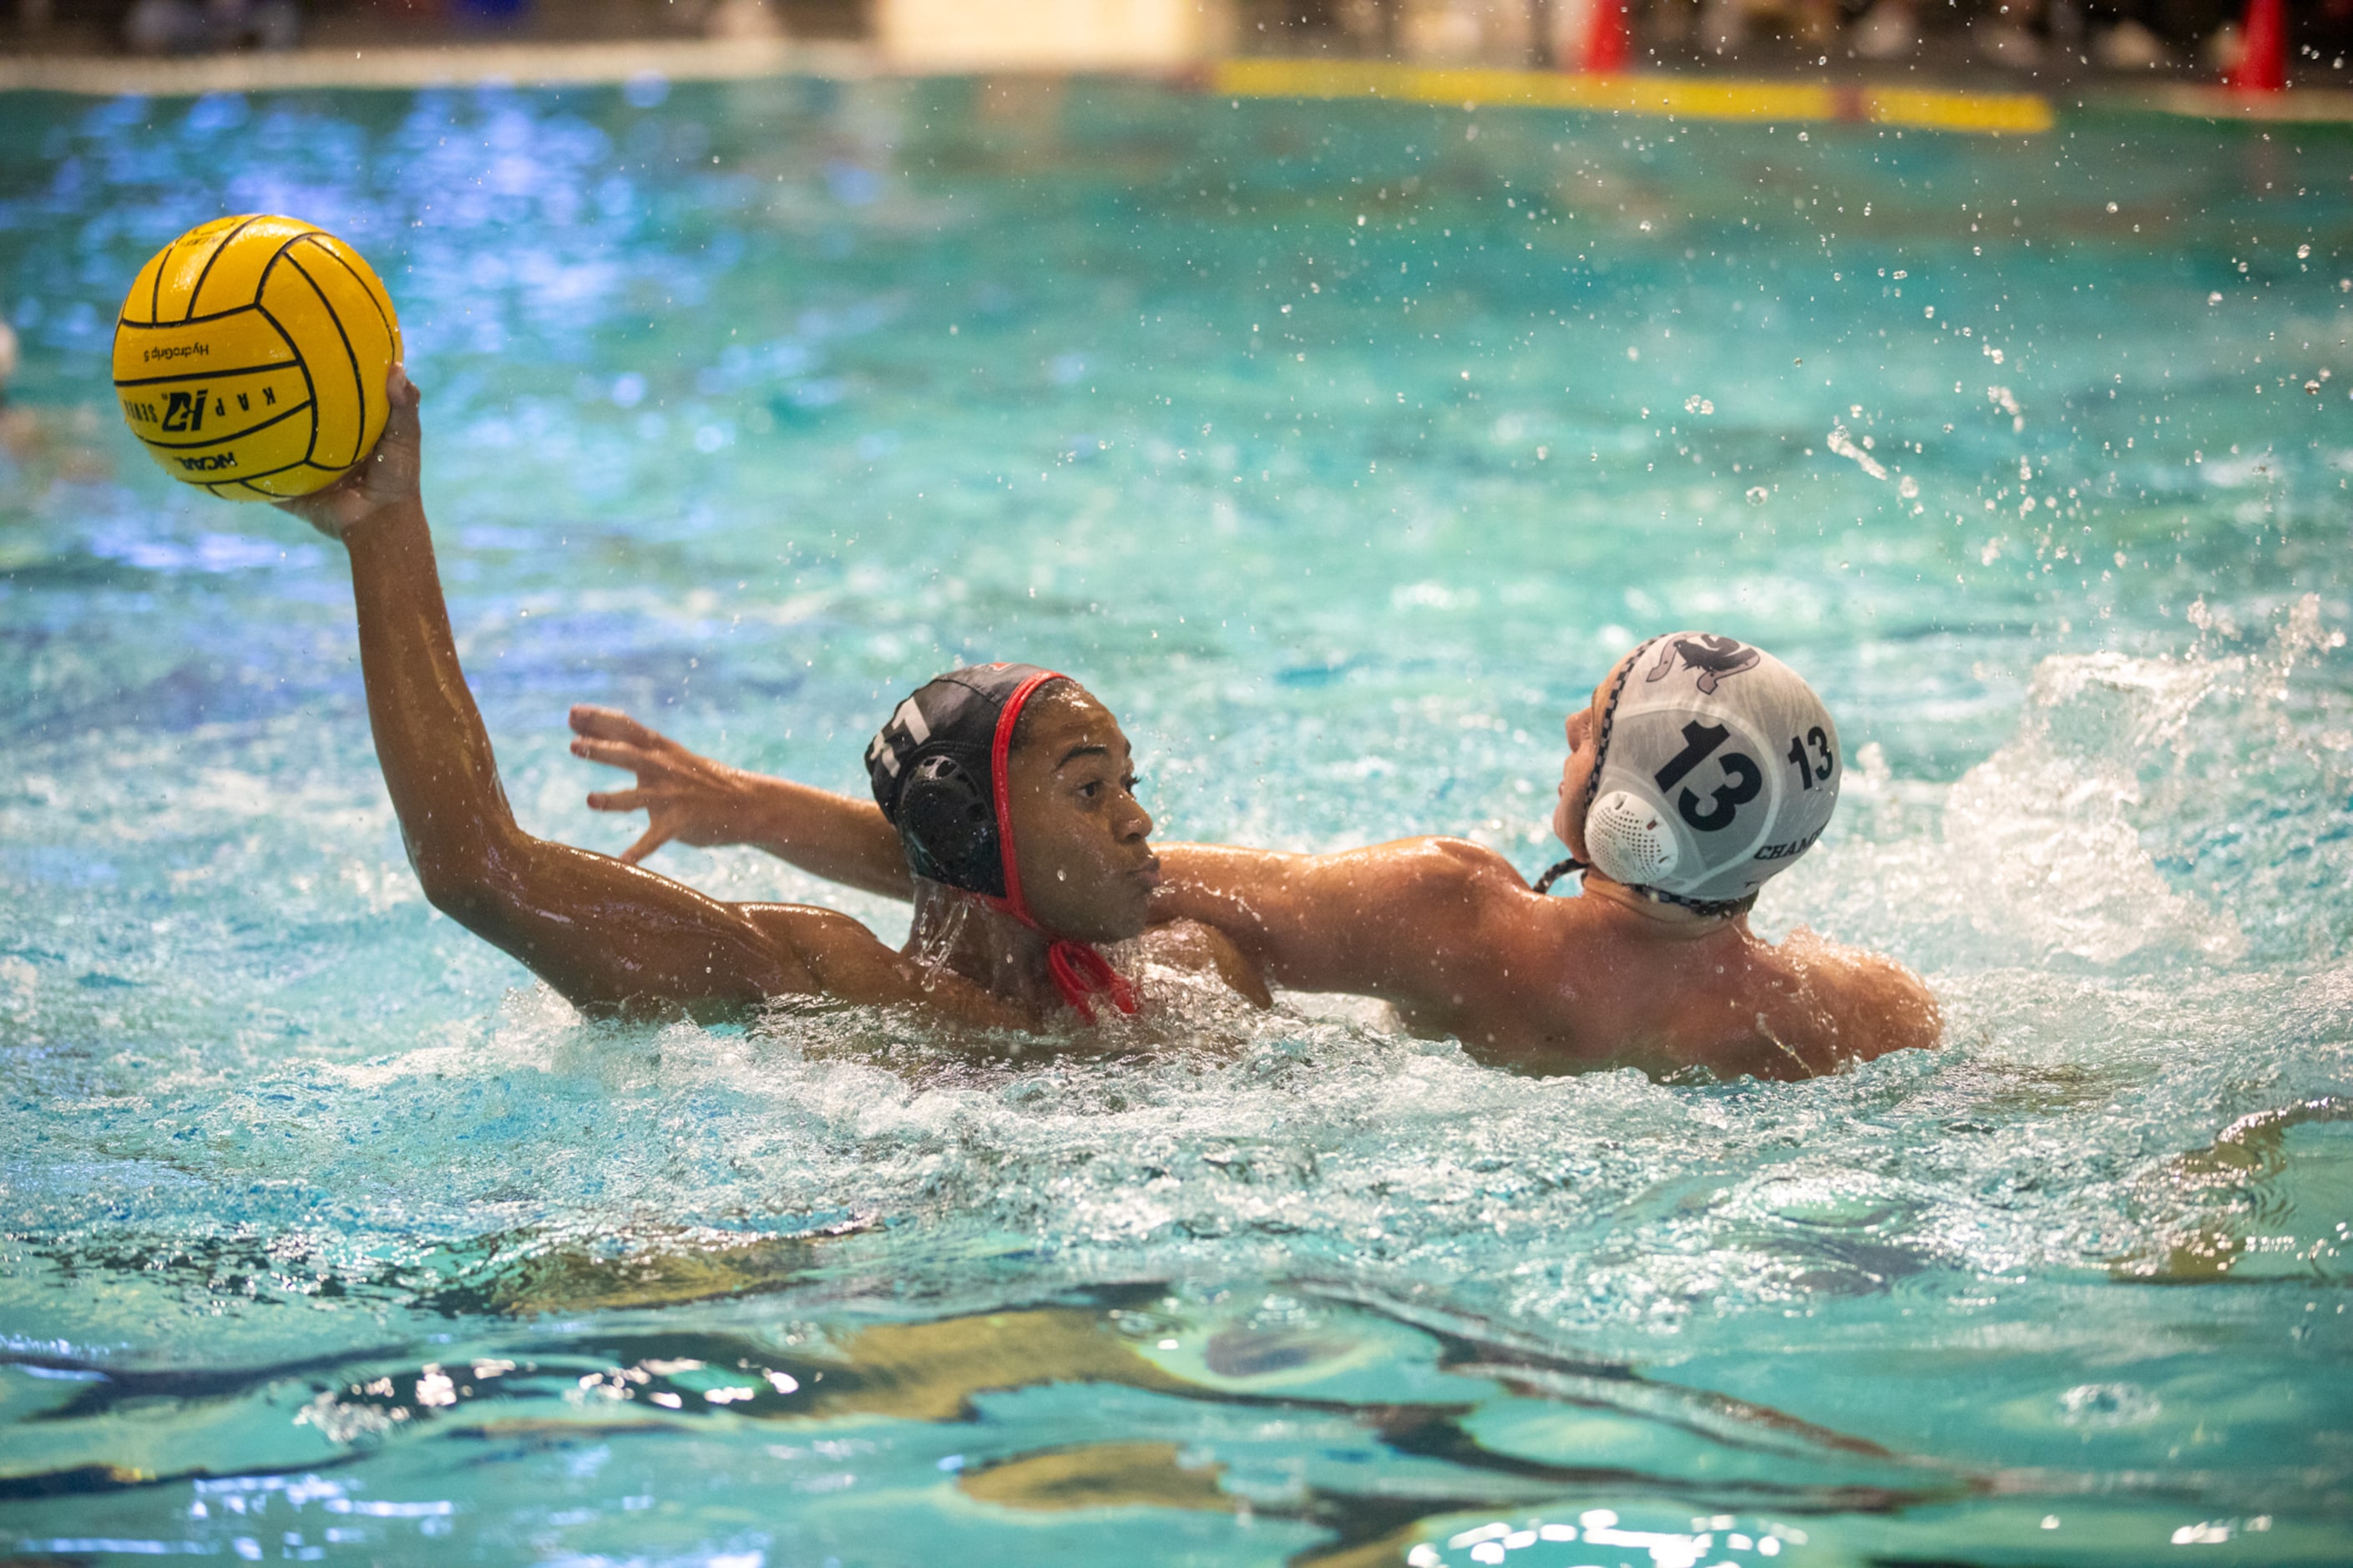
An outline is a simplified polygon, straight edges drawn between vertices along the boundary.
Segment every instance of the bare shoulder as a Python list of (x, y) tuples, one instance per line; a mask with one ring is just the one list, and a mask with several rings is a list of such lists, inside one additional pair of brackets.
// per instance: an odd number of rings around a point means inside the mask
[(1818, 991), (1829, 993), (1847, 1027), (1848, 1059), (1860, 1060), (1903, 1049), (1937, 1047), (1944, 1027), (1940, 1008), (1926, 984), (1900, 963), (1881, 953), (1834, 942), (1801, 926), (1779, 944), (1782, 956)]
[(733, 906), (775, 948), (807, 971), (815, 989), (858, 1000), (889, 999), (907, 986), (902, 960), (861, 922), (840, 911), (808, 905), (749, 903)]
[(1257, 966), (1222, 930), (1197, 921), (1180, 919), (1151, 927), (1139, 941), (1144, 952), (1153, 960), (1184, 971), (1214, 972), (1234, 990), (1259, 1007), (1271, 1007), (1272, 999), (1265, 979)]
[(847, 1002), (868, 1005), (918, 1004), (951, 1023), (983, 1028), (1036, 1031), (1039, 1022), (1034, 1013), (955, 973), (922, 968), (888, 945), (860, 921), (839, 911), (805, 905), (744, 904), (733, 906), (811, 977), (811, 989)]
[(857, 943), (861, 937), (887, 953), (890, 950), (861, 922), (841, 911), (809, 905), (774, 903), (744, 903), (732, 906), (765, 935), (780, 942), (796, 945), (813, 939), (830, 943)]
[(1398, 883), (1395, 890), (1421, 898), (1478, 898), (1500, 894), (1528, 894), (1528, 884), (1514, 867), (1497, 851), (1466, 839), (1447, 836), (1399, 840), (1361, 853), (1381, 857)]
[(1367, 951), (1380, 954), (1384, 984), (1375, 989), (1391, 1000), (1461, 1002), (1465, 966), (1500, 975), (1526, 973), (1536, 955), (1552, 952), (1558, 941), (1558, 914), (1574, 901), (1536, 897), (1515, 868), (1495, 850), (1460, 837), (1427, 837), (1395, 842), (1359, 853), (1378, 857), (1377, 875), (1358, 879), (1360, 909), (1355, 917)]

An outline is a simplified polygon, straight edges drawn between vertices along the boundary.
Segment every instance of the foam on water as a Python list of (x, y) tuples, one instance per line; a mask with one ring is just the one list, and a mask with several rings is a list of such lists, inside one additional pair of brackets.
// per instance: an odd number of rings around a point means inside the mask
[[(109, 104), (0, 100), (0, 133), (40, 154), (0, 173), (0, 237), (37, 422), (0, 473), (0, 1536), (26, 1554), (475, 1555), (618, 1563), (1409, 1560), (1412, 1563), (2145, 1561), (2190, 1544), (2283, 1563), (2344, 1557), (2353, 962), (2353, 727), (2341, 436), (2343, 149), (2082, 120), (2048, 143), (1672, 127), (1356, 106), (1227, 106), (1135, 86), (777, 83), (711, 89)], [(1840, 821), (1768, 894), (1759, 921), (1886, 948), (1929, 976), (1950, 1019), (1947, 1047), (1799, 1085), (1510, 1078), (1341, 1000), (1293, 996), (1267, 1016), (1154, 976), (1187, 1043), (1158, 1056), (977, 1062), (905, 1017), (794, 1006), (744, 1029), (588, 1026), (418, 896), (368, 750), (340, 557), (273, 516), (175, 493), (81, 415), (114, 288), (154, 245), (216, 207), (290, 207), (353, 238), (394, 282), (427, 401), (429, 494), (463, 651), (528, 826), (616, 848), (560, 731), (569, 700), (617, 700), (727, 758), (843, 786), (888, 700), (955, 658), (1035, 657), (1090, 679), (1135, 733), (1163, 834), (1321, 847), (1443, 827), (1542, 864), (1560, 718), (1642, 629), (1716, 621), (1777, 649), (1822, 688), (1854, 749)], [(664, 850), (662, 866), (723, 896), (823, 900), (899, 934), (904, 912), (739, 853)]]

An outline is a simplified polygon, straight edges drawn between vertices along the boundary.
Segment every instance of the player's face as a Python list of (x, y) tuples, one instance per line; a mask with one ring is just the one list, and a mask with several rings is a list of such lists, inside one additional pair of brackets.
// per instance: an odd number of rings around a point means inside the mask
[(1039, 692), (1023, 716), (1018, 743), (1008, 760), (1008, 784), (1020, 883), (1034, 914), (1046, 930), (1078, 940), (1097, 942), (1124, 940), (1142, 933), (1150, 895), (1158, 881), (1158, 861), (1147, 844), (1154, 822), (1135, 799), (1130, 744), (1109, 710), (1073, 683), (1059, 683)]
[(1586, 798), (1598, 761), (1595, 743), (1609, 691), (1623, 667), (1632, 659), (1631, 653), (1610, 670), (1595, 688), (1588, 705), (1568, 716), (1565, 730), (1569, 752), (1565, 762), (1552, 824), (1556, 836), (1578, 859), (1589, 859), (1583, 831)]

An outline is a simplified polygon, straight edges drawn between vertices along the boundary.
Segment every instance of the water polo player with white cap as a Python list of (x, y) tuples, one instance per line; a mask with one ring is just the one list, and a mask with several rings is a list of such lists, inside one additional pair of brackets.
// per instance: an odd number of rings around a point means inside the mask
[(1554, 830), (1577, 853), (1552, 868), (1535, 885), (1539, 894), (1567, 871), (1590, 868), (1656, 901), (1710, 916), (1741, 913), (1753, 905), (1759, 887), (1818, 842), (1835, 808), (1841, 769), (1836, 724), (1812, 689), (1782, 661), (1732, 638), (1688, 630), (1651, 639), (1613, 668), (1593, 707), (1570, 722), (1572, 758), (1565, 774)]
[[(1167, 845), (1158, 909), (1218, 924), (1278, 984), (1382, 996), (1419, 1033), (1455, 1037), (1474, 1058), (1523, 1072), (1551, 1073), (1632, 1066), (1659, 1078), (1690, 1073), (1788, 1079), (1836, 1070), (1896, 1049), (1934, 1047), (1942, 1021), (1927, 987), (1896, 962), (1798, 930), (1777, 944), (1756, 936), (1746, 919), (1763, 884), (1814, 847), (1831, 818), (1844, 766), (1836, 727), (1820, 699), (1795, 671), (1763, 650), (1725, 636), (1687, 630), (1652, 638), (1616, 663), (1565, 727), (1569, 746), (1553, 828), (1572, 853), (1530, 887), (1499, 853), (1460, 838), (1430, 837), (1310, 857), (1211, 846)], [(1585, 870), (1579, 898), (1546, 897), (1556, 879)]]

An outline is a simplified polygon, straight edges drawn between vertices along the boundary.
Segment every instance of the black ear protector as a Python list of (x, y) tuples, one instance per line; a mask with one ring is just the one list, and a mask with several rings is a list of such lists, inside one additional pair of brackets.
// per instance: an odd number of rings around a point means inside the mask
[(953, 756), (934, 753), (916, 763), (900, 787), (895, 818), (913, 871), (920, 877), (993, 897), (1004, 897), (1006, 889), (993, 801), (979, 781)]
[(1063, 678), (1032, 665), (997, 663), (955, 669), (936, 678), (901, 702), (868, 749), (865, 758), (876, 803), (902, 836), (911, 868), (921, 878), (1005, 902), (1016, 918), (1029, 919), (1020, 897), (1018, 866), (1007, 866), (1011, 826), (997, 815), (998, 785), (1024, 700), (1045, 683)]

